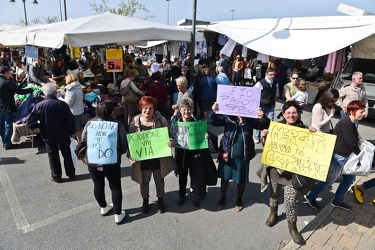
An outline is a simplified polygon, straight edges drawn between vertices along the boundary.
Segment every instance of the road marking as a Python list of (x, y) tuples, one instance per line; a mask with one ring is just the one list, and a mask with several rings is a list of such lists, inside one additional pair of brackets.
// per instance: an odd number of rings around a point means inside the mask
[[(51, 217), (44, 219), (41, 221), (26, 226), (22, 228), (18, 228), (21, 230), (25, 233), (27, 233), (40, 228), (68, 217), (87, 210), (98, 206), (97, 202), (95, 201), (69, 210), (55, 215)], [(139, 190), (139, 186), (134, 186), (134, 187), (127, 189), (123, 192), (123, 196), (130, 194)], [(107, 197), (111, 199), (111, 196)]]
[(0, 157), (0, 181), (2, 184), (6, 196), (17, 227), (17, 229), (22, 230), (30, 226), (28, 223), (26, 218), (23, 212), (11, 183), (4, 166), (3, 163), (2, 157)]
[[(30, 225), (27, 220), (18, 201), (16, 194), (13, 188), (4, 166), (2, 157), (0, 157), (0, 181), (2, 185), (9, 204), (10, 209), (11, 209), (17, 229), (21, 231), (25, 234), (53, 223), (76, 214), (98, 206), (96, 201), (86, 204), (55, 215), (37, 222)], [(123, 197), (132, 193), (139, 191), (139, 186), (137, 185), (123, 191)], [(154, 186), (154, 183), (150, 183), (150, 188)], [(170, 175), (164, 178), (166, 179), (174, 175)], [(107, 199), (111, 199), (110, 195)]]

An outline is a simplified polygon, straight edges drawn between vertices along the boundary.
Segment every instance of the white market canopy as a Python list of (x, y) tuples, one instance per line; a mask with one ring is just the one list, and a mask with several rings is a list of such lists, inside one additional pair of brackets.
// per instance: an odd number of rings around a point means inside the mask
[(322, 56), (346, 47), (375, 33), (375, 16), (324, 16), (322, 17), (307, 17), (285, 18), (253, 19), (249, 20), (227, 21), (219, 22), (212, 25), (205, 26), (205, 29), (220, 33), (240, 44), (255, 51), (265, 54), (281, 58), (296, 59), (307, 59)]
[(54, 48), (60, 48), (63, 44), (70, 45), (74, 47), (80, 47), (113, 43), (132, 41), (151, 41), (158, 40), (181, 41), (190, 41), (190, 32), (185, 30), (168, 25), (130, 17), (108, 13), (68, 20), (63, 22), (39, 25), (0, 33), (0, 43), (10, 46), (31, 45)]
[(14, 25), (6, 23), (1, 25), (0, 26), (0, 32), (12, 30), (22, 28), (22, 26)]

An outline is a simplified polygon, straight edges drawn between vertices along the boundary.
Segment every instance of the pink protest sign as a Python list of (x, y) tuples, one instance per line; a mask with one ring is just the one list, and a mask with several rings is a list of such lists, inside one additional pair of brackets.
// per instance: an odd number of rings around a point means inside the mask
[(221, 114), (246, 117), (254, 118), (258, 118), (257, 111), (260, 105), (260, 101), (261, 89), (259, 88), (239, 86), (218, 85), (217, 96), (217, 102), (219, 106), (219, 110), (215, 113)]

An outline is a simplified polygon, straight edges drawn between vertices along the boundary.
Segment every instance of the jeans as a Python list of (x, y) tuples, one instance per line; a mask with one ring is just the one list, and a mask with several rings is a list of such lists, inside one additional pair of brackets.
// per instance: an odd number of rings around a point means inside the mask
[(11, 138), (13, 131), (13, 113), (11, 112), (0, 112), (0, 132), (2, 139), (3, 147), (9, 146), (11, 143)]
[[(272, 122), (274, 119), (274, 110), (275, 106), (270, 106), (272, 107), (261, 107), (262, 110), (264, 114), (264, 116), (267, 116)], [(254, 134), (255, 139), (258, 139), (259, 141), (260, 137), (261, 131), (259, 130), (255, 130), (255, 136)]]
[[(330, 165), (326, 181), (325, 182), (321, 181), (317, 182), (314, 189), (312, 190), (307, 194), (308, 198), (312, 199), (316, 199), (318, 195), (321, 191), (323, 191), (326, 186), (331, 186), (337, 179), (340, 175), (342, 171), (342, 169), (348, 158), (337, 154), (333, 154)], [(340, 184), (337, 190), (336, 189), (335, 199), (333, 199), (337, 202), (343, 202), (345, 193), (353, 182), (354, 182), (355, 176), (345, 175), (343, 175), (343, 179)]]
[(375, 186), (375, 178), (373, 178), (367, 181), (362, 184), (365, 189), (368, 189)]

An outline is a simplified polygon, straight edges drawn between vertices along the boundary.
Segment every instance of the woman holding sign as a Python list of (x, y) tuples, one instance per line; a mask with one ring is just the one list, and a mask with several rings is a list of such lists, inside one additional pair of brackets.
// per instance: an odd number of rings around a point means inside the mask
[[(173, 146), (176, 146), (175, 151), (175, 155), (177, 167), (177, 171), (179, 179), (179, 197), (177, 201), (177, 206), (182, 206), (184, 202), (186, 194), (187, 178), (190, 171), (191, 184), (190, 187), (191, 192), (190, 197), (194, 206), (199, 207), (202, 201), (206, 195), (206, 188), (204, 170), (203, 164), (198, 161), (201, 159), (201, 150), (191, 150), (187, 149), (187, 139), (182, 138), (178, 136), (177, 141)], [(171, 122), (172, 125), (175, 121), (180, 122), (198, 122), (198, 120), (192, 116), (194, 108), (194, 104), (191, 98), (182, 98), (179, 105), (179, 111), (182, 116), (173, 116)], [(183, 135), (187, 133), (177, 133)]]
[(241, 117), (237, 116), (219, 115), (215, 113), (219, 108), (219, 105), (215, 102), (212, 106), (212, 111), (209, 115), (209, 121), (214, 126), (224, 126), (224, 134), (221, 140), (219, 152), (219, 160), (218, 175), (221, 179), (221, 191), (222, 195), (218, 205), (218, 209), (224, 208), (226, 201), (226, 195), (230, 179), (234, 180), (237, 184), (238, 193), (235, 208), (239, 213), (243, 208), (243, 202), (242, 197), (245, 189), (245, 185), (249, 182), (249, 163), (255, 156), (254, 142), (252, 138), (253, 129), (258, 129), (260, 130), (268, 128), (270, 123), (270, 119), (263, 116), (263, 111), (258, 108), (258, 119)]
[[(104, 217), (110, 210), (114, 209), (115, 219), (115, 224), (120, 224), (126, 216), (125, 212), (122, 208), (121, 172), (121, 155), (127, 151), (127, 146), (126, 133), (125, 129), (121, 123), (113, 119), (112, 114), (114, 110), (114, 103), (109, 100), (104, 100), (97, 103), (96, 113), (96, 117), (92, 119), (86, 124), (82, 133), (82, 141), (87, 141), (87, 147), (85, 161), (88, 165), (88, 169), (91, 177), (94, 183), (94, 195), (101, 209), (101, 213)], [(105, 178), (107, 178), (111, 190), (112, 200), (113, 204), (107, 204), (105, 197)]]
[[(298, 244), (302, 244), (304, 240), (302, 236), (298, 231), (296, 226), (297, 218), (297, 204), (296, 199), (298, 191), (293, 187), (292, 180), (292, 173), (279, 169), (270, 166), (267, 169), (271, 182), (270, 189), (270, 215), (266, 221), (266, 225), (270, 227), (274, 226), (277, 220), (278, 201), (281, 191), (282, 186), (284, 186), (284, 197), (286, 212), (286, 216), (288, 223), (289, 232), (292, 237), (294, 242)], [(295, 126), (303, 128), (307, 128), (300, 119), (300, 106), (293, 101), (287, 101), (282, 108), (282, 114), (284, 118), (280, 123), (283, 123), (287, 125)], [(262, 144), (264, 145), (268, 132), (268, 130), (263, 130), (261, 134), (262, 138)], [(313, 132), (316, 131), (313, 127), (309, 129)]]
[[(167, 157), (136, 161), (132, 160), (130, 155), (130, 160), (132, 164), (132, 169), (131, 176), (132, 180), (140, 184), (140, 189), (143, 200), (142, 211), (143, 213), (147, 213), (149, 209), (149, 183), (153, 174), (154, 179), (158, 201), (158, 213), (164, 213), (164, 203), (163, 199), (164, 195), (164, 177), (168, 175), (175, 167), (174, 162), (172, 157)], [(156, 99), (150, 96), (143, 96), (139, 102), (139, 109), (142, 113), (135, 116), (130, 125), (129, 132), (133, 133), (165, 127), (168, 127), (168, 123), (164, 117), (157, 111), (156, 111), (158, 103)], [(171, 142), (168, 142), (168, 147), (172, 146)]]

